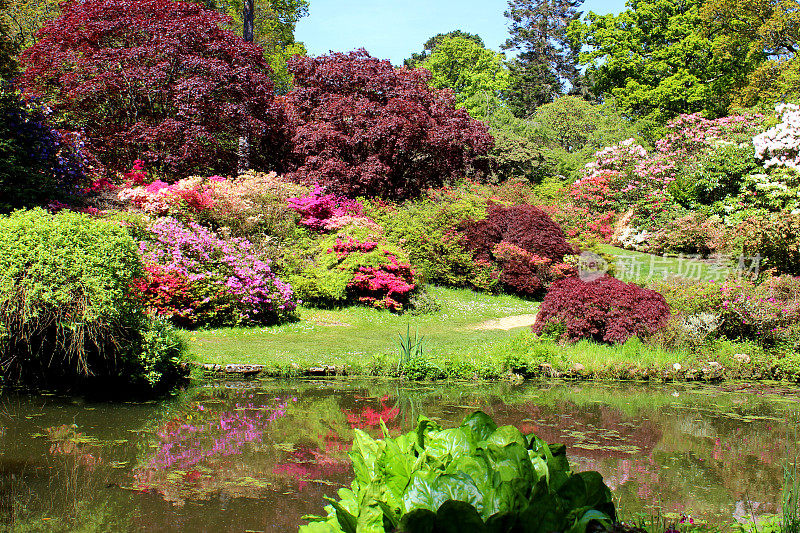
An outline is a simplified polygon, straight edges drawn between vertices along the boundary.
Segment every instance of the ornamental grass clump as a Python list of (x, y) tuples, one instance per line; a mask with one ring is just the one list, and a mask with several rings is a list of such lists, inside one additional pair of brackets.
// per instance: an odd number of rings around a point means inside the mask
[(579, 532), (608, 530), (617, 519), (611, 492), (599, 473), (594, 471), (574, 472), (569, 465), (564, 444), (547, 444), (534, 434), (525, 435), (513, 426), (498, 427), (488, 415), (478, 411), (466, 417), (460, 427), (445, 429), (421, 415), (415, 430), (392, 439), (383, 423), (384, 440), (376, 440), (356, 428), (351, 455), (355, 478), (350, 487), (338, 490), (339, 501), (327, 497), (326, 517), (309, 517), (311, 523), (300, 527), (300, 533), (354, 533), (358, 531), (382, 532), (437, 533), (460, 531), (464, 533), (515, 532)]
[(269, 260), (258, 257), (249, 241), (239, 238), (223, 239), (213, 232), (193, 222), (185, 224), (173, 218), (165, 217), (155, 221), (149, 228), (150, 236), (140, 243), (140, 252), (150, 274), (136, 283), (137, 290), (148, 307), (184, 327), (258, 325), (279, 323), (292, 318), (296, 307), (293, 289), (272, 272)]
[(577, 277), (566, 278), (555, 282), (550, 288), (541, 306), (532, 330), (537, 334), (554, 334), (565, 340), (574, 341), (585, 339), (614, 344), (623, 343), (632, 337), (646, 338), (663, 328), (669, 320), (670, 308), (662, 295), (652, 290), (644, 289), (633, 283), (626, 283), (607, 275), (590, 281), (585, 281)]
[(146, 315), (138, 299), (134, 296), (131, 283), (143, 273), (135, 242), (124, 228), (113, 222), (93, 219), (67, 210), (53, 216), (40, 208), (29, 211), (18, 211), (0, 220), (0, 370), (5, 381), (48, 386), (83, 383), (92, 377), (102, 378), (102, 384), (113, 386), (128, 385), (140, 388), (164, 388), (175, 382), (180, 375), (178, 360), (183, 350), (183, 343), (171, 327)]

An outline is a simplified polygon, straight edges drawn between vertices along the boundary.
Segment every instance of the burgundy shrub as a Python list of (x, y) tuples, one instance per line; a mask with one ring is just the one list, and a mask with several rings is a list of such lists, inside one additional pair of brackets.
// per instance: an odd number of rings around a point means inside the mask
[(166, 0), (70, 0), (61, 5), (62, 14), (39, 31), (37, 43), (23, 53), (21, 84), (26, 93), (40, 96), (60, 121), (82, 129), (87, 139), (87, 150), (110, 171), (125, 171), (141, 156), (151, 168), (183, 176), (193, 173), (232, 173), (236, 170), (238, 137), (244, 126), (256, 144), (279, 128), (282, 116), (275, 102), (270, 70), (261, 49), (222, 27), (230, 18), (196, 3)]
[(415, 197), (428, 187), (437, 187), (464, 174), (481, 157), (486, 155), (494, 142), (486, 126), (470, 117), (464, 109), (455, 110), (452, 92), (433, 90), (427, 85), (431, 74), (423, 70), (396, 69), (387, 61), (374, 58), (362, 49), (347, 54), (339, 53), (316, 57), (296, 56), (289, 61), (289, 69), (294, 76), (295, 87), (283, 100), (290, 124), (291, 138), (287, 171), (297, 180), (325, 185), (334, 193), (351, 197), (363, 196), (399, 199)]
[(609, 343), (622, 343), (634, 336), (645, 337), (654, 333), (665, 326), (670, 316), (670, 309), (664, 297), (656, 291), (644, 289), (633, 283), (626, 283), (607, 275), (591, 281), (584, 281), (577, 277), (564, 278), (552, 284), (540, 308), (536, 321), (532, 327), (533, 333), (540, 334), (549, 328), (563, 329), (563, 338), (572, 341), (586, 339)]
[(563, 263), (565, 255), (575, 254), (576, 250), (566, 239), (562, 229), (543, 211), (531, 205), (517, 205), (513, 206), (489, 205), (486, 219), (465, 222), (463, 230), (464, 237), (463, 242), (474, 255), (475, 260), (496, 265), (501, 271), (500, 280), (508, 291), (523, 295), (531, 296), (541, 292), (552, 281), (573, 273), (572, 269)]

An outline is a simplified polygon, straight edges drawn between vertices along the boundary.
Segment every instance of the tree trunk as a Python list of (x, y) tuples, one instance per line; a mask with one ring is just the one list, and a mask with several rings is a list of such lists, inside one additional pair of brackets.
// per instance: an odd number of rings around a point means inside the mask
[[(238, 146), (238, 173), (241, 174), (248, 170), (250, 163), (250, 148), (249, 135), (247, 129), (247, 120), (248, 110), (245, 105), (245, 116), (242, 123), (242, 130), (240, 134)], [(243, 10), (243, 37), (246, 42), (253, 42), (254, 38), (254, 0), (245, 0)]]

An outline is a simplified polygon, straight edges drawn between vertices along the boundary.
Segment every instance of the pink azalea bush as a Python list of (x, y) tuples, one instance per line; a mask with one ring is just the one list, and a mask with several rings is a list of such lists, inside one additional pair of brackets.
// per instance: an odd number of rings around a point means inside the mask
[(377, 231), (380, 227), (363, 214), (364, 208), (362, 204), (356, 200), (330, 194), (325, 194), (323, 188), (316, 184), (314, 189), (306, 195), (289, 198), (287, 200), (289, 207), (301, 215), (300, 224), (314, 231), (335, 231), (351, 224), (368, 227)]
[(415, 272), (410, 265), (407, 253), (400, 247), (387, 241), (382, 235), (373, 233), (363, 227), (349, 226), (338, 232), (328, 235), (318, 241), (311, 241), (311, 246), (306, 254), (300, 254), (299, 261), (291, 266), (298, 273), (290, 277), (291, 284), (304, 301), (321, 306), (342, 305), (352, 301), (376, 308), (403, 311), (417, 285)]
[[(184, 326), (230, 326), (272, 324), (290, 319), (296, 307), (293, 289), (272, 272), (269, 260), (261, 259), (256, 255), (250, 242), (240, 238), (222, 239), (211, 231), (193, 222), (185, 224), (173, 218), (165, 217), (156, 220), (149, 228), (150, 237), (139, 244), (143, 262), (150, 267), (151, 278), (140, 286), (142, 298), (158, 313), (179, 318)], [(187, 298), (173, 299), (165, 298), (164, 294), (175, 294), (162, 286), (167, 283), (189, 286)], [(158, 280), (162, 282), (156, 286), (148, 285)], [(152, 276), (157, 271), (160, 277)]]
[(140, 168), (135, 168), (125, 176), (128, 186), (118, 192), (118, 199), (130, 203), (133, 207), (153, 216), (169, 216), (186, 221), (196, 221), (215, 228), (228, 228), (235, 234), (241, 236), (262, 232), (271, 235), (291, 233), (291, 229), (295, 224), (296, 214), (287, 203), (287, 199), (305, 192), (307, 188), (288, 182), (274, 173), (247, 172), (234, 178), (225, 178), (218, 176), (186, 178), (170, 184), (157, 180), (145, 185), (146, 173)]

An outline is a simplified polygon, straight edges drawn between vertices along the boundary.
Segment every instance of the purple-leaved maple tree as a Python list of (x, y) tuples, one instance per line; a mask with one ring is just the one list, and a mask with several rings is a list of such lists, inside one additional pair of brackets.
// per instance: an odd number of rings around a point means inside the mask
[(440, 186), (485, 163), (484, 157), (494, 143), (486, 126), (470, 117), (464, 109), (455, 109), (452, 92), (432, 90), (428, 85), (430, 74), (424, 70), (395, 69), (388, 61), (374, 58), (363, 49), (352, 52), (312, 57), (296, 56), (289, 61), (289, 69), (294, 76), (295, 88), (283, 98), (290, 129), (289, 153), (284, 165), (291, 176), (301, 181), (323, 184), (333, 193), (353, 197), (360, 195), (398, 200), (416, 196), (426, 188)]
[(195, 3), (167, 0), (69, 0), (61, 6), (63, 14), (40, 30), (37, 43), (23, 53), (21, 84), (26, 93), (41, 97), (66, 127), (84, 130), (88, 149), (107, 170), (118, 171), (130, 168), (135, 159), (144, 159), (149, 166), (178, 177), (199, 172), (228, 173), (236, 170), (238, 137), (244, 123), (252, 138), (264, 143), (280, 129), (281, 113), (276, 103), (268, 66), (259, 47), (222, 28), (230, 18)]

